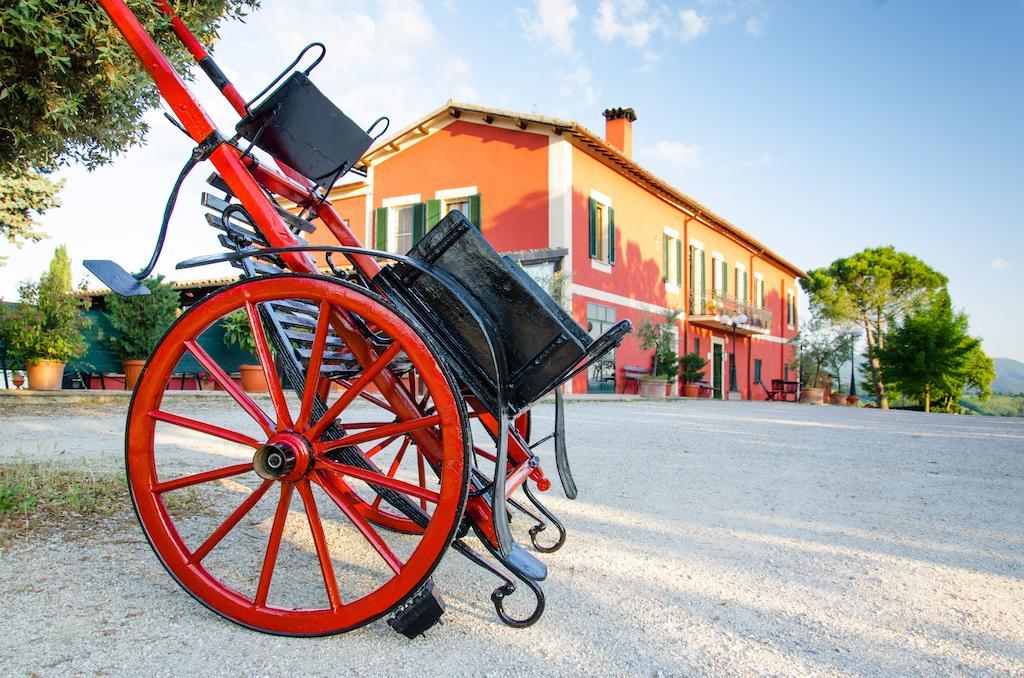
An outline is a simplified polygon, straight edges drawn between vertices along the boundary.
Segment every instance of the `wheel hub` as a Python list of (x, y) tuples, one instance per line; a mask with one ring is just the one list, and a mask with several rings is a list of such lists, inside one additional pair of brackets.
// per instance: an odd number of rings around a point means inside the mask
[(310, 467), (311, 456), (308, 442), (302, 436), (292, 433), (284, 433), (277, 436), (258, 448), (253, 457), (253, 468), (259, 476), (267, 480), (294, 481), (304, 476)]

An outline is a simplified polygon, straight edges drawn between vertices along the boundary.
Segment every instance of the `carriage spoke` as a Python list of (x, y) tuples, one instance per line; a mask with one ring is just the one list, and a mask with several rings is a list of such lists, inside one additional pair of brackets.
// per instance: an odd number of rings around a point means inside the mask
[(335, 462), (325, 458), (318, 458), (317, 461), (320, 467), (331, 471), (337, 474), (362, 480), (373, 486), (382, 487), (419, 498), (425, 499), (436, 504), (440, 499), (439, 493), (413, 484), (405, 481), (395, 479), (376, 472)]
[(186, 476), (167, 481), (162, 483), (158, 483), (153, 486), (153, 492), (160, 494), (179, 489), (241, 474), (253, 470), (252, 462), (248, 462)]
[(307, 433), (307, 437), (311, 440), (317, 440), (323, 433), (337, 418), (341, 413), (354, 399), (394, 358), (401, 349), (397, 342), (393, 342), (363, 373), (339, 398)]
[[(380, 407), (393, 414), (395, 413), (393, 408), (385, 401), (370, 394), (361, 391), (358, 396)], [(344, 379), (338, 379), (337, 381), (347, 389), (352, 388), (352, 382)]]
[[(356, 528), (382, 558), (395, 574), (400, 574), (404, 564), (393, 552), (380, 535), (372, 526), (354, 507), (351, 501), (346, 496), (344, 481), (330, 477), (322, 472), (318, 472), (321, 486)], [(352, 494), (350, 489), (347, 494)]]
[[(426, 484), (425, 480), (424, 457), (418, 446), (417, 447), (417, 456), (418, 478), (420, 486), (425, 488)], [(426, 500), (422, 497), (420, 501), (422, 509), (426, 510)]]
[(314, 541), (321, 570), (331, 607), (334, 610), (340, 609), (342, 603), (326, 539), (314, 496), (308, 480), (304, 479), (298, 483), (297, 487), (303, 501), (308, 522)]
[(308, 427), (310, 422), (313, 403), (317, 394), (320, 378), (320, 372), (324, 355), (330, 322), (331, 306), (325, 299), (320, 305), (319, 313), (307, 369), (307, 374), (297, 424), (298, 429), (304, 429)]
[(159, 410), (156, 410), (148, 413), (150, 417), (156, 420), (200, 432), (229, 441), (256, 448), (260, 447), (261, 443), (250, 437), (238, 432), (225, 429), (208, 423), (195, 420)]
[(237, 524), (255, 505), (267, 491), (274, 481), (266, 480), (247, 497), (189, 558), (188, 564), (192, 565), (200, 562)]
[(319, 451), (325, 451), (341, 447), (345, 447), (392, 436), (405, 434), (412, 431), (437, 425), (440, 421), (440, 415), (432, 415), (430, 416), (417, 418), (405, 421), (401, 421), (382, 425), (376, 428), (353, 434), (337, 440), (320, 443), (314, 443), (314, 447)]
[(270, 395), (276, 414), (278, 429), (290, 428), (293, 426), (279, 378), (276, 370), (274, 361), (259, 314), (258, 308), (251, 302), (246, 302), (245, 309), (254, 338), (255, 347), (267, 382)]
[(385, 448), (394, 442), (400, 435), (396, 435), (389, 438), (375, 446), (363, 454), (367, 458), (371, 458), (377, 454)]
[(196, 359), (211, 375), (218, 384), (237, 402), (240, 407), (256, 421), (268, 436), (275, 432), (274, 424), (262, 409), (243, 391), (237, 385), (195, 340), (189, 340), (184, 342), (187, 349)]
[[(411, 442), (410, 438), (406, 438), (403, 442), (387, 473), (387, 477), (394, 478), (407, 449)], [(378, 494), (375, 498), (372, 504), (372, 508), (377, 509), (380, 505), (382, 498), (382, 496)]]
[(265, 557), (254, 602), (257, 607), (265, 607), (281, 541), (285, 522), (289, 509), (293, 489), (293, 485), (289, 483), (281, 483), (281, 493), (268, 541)]

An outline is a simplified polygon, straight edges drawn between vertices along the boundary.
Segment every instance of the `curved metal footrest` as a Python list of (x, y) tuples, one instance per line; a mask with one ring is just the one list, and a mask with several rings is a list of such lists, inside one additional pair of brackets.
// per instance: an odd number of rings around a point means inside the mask
[[(504, 608), (504, 600), (517, 590), (516, 585), (509, 576), (490, 563), (480, 554), (461, 539), (455, 540), (452, 545), (454, 549), (493, 574), (503, 581), (490, 595), (497, 614), (503, 623), (514, 628), (525, 628), (534, 624), (543, 614), (545, 607), (545, 597), (542, 587), (517, 567), (519, 563), (502, 557), (499, 553), (479, 532), (475, 530), (480, 541), (495, 560), (530, 590), (536, 600), (534, 608), (528, 616), (520, 618), (509, 615)], [(521, 554), (530, 555), (515, 544)], [(518, 551), (513, 547), (513, 554)], [(533, 561), (538, 562), (530, 556)], [(546, 577), (546, 567), (544, 573)]]

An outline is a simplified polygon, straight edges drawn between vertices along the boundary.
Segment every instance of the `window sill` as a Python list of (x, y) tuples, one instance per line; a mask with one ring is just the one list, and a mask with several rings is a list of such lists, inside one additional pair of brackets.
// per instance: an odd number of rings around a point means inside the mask
[(675, 294), (679, 294), (680, 290), (679, 285), (665, 282), (665, 291), (669, 293)]
[(593, 269), (609, 274), (612, 272), (612, 265), (606, 262), (596, 259), (591, 259), (591, 265)]

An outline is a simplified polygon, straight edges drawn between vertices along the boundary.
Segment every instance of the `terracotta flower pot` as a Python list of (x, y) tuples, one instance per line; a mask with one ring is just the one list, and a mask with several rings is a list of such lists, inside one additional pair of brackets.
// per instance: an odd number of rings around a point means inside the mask
[(661, 378), (641, 377), (639, 392), (642, 397), (651, 398), (665, 398), (667, 385), (665, 379)]
[(829, 401), (831, 405), (846, 405), (846, 395), (841, 393), (831, 393), (829, 397)]
[(62, 386), (62, 379), (65, 366), (65, 363), (51, 360), (39, 360), (34, 363), (30, 362), (26, 365), (26, 370), (28, 378), (29, 389), (34, 390), (61, 390)]
[(122, 362), (123, 371), (125, 376), (125, 388), (130, 391), (134, 389), (145, 364), (145, 360), (126, 360)]
[(694, 398), (699, 397), (700, 390), (700, 386), (697, 384), (690, 384), (688, 383), (683, 385), (683, 395), (688, 398)]
[(857, 406), (859, 401), (859, 397), (855, 395), (846, 395), (846, 406)]
[(24, 384), (26, 380), (25, 376), (19, 372), (13, 375), (12, 380), (15, 389), (21, 389)]
[(801, 402), (813, 404), (823, 404), (824, 400), (824, 389), (816, 387), (806, 387), (801, 390), (800, 401)]
[(246, 392), (255, 393), (261, 393), (268, 392), (268, 386), (264, 372), (260, 365), (241, 365), (240, 368), (242, 387)]

